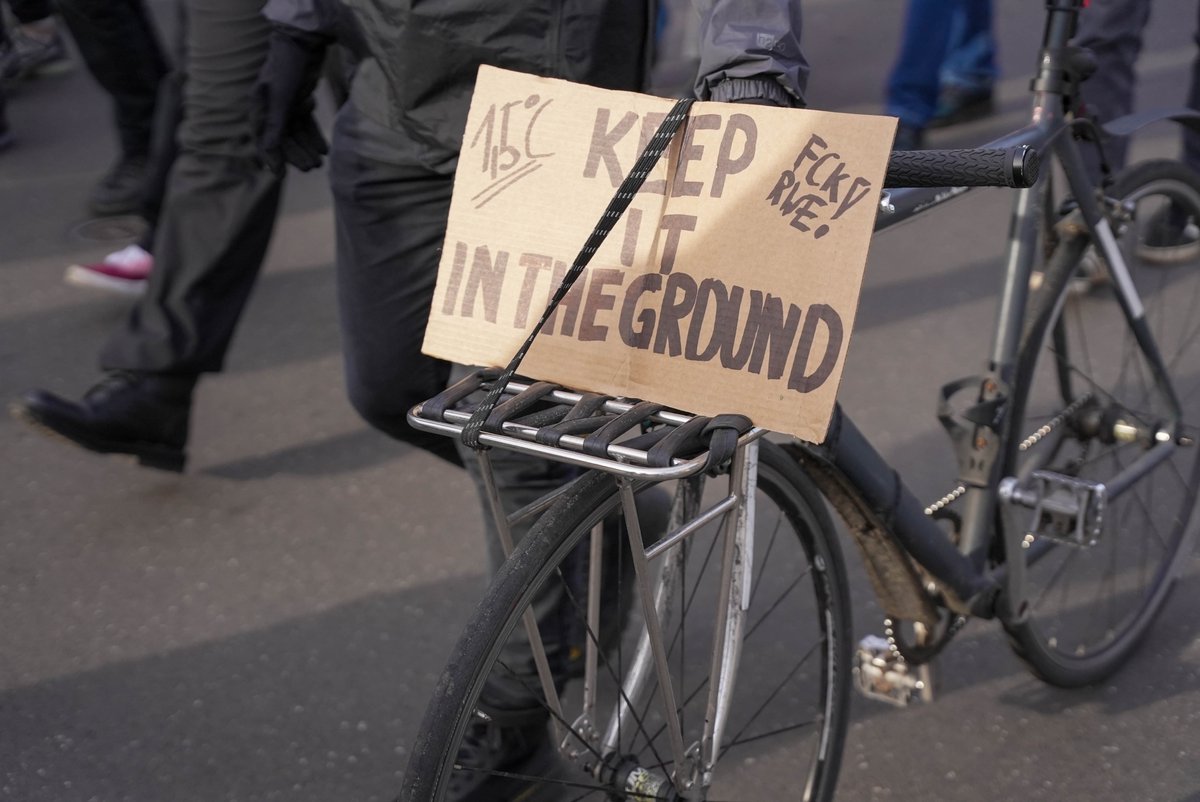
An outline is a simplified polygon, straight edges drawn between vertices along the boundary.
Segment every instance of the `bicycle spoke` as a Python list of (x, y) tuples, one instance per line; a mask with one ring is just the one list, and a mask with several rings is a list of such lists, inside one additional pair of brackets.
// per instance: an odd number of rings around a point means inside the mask
[(518, 673), (502, 660), (497, 660), (496, 664), (505, 670), (529, 692), (534, 697), (537, 704), (549, 713), (551, 717), (557, 721), (581, 744), (599, 760), (603, 757), (589, 743), (585, 735), (576, 730), (574, 725), (553, 709), (544, 700), (540, 694), (540, 687), (534, 687), (527, 681), (525, 677)]
[(757, 560), (758, 564), (758, 574), (752, 583), (748, 607), (752, 607), (768, 565), (776, 540), (782, 526), (782, 520), (776, 522), (774, 529), (773, 529), (764, 554)]
[[(778, 694), (791, 680), (800, 669), (816, 651), (819, 644), (814, 644), (791, 669), (754, 712), (739, 732), (732, 737), (726, 747), (727, 749), (739, 743), (742, 736), (757, 719)], [(744, 741), (748, 742), (754, 738)]]
[[(623, 668), (618, 660), (618, 669), (614, 672), (610, 661), (601, 648), (598, 655), (615, 687), (620, 698), (628, 708), (637, 726), (637, 731), (634, 735), (640, 734), (645, 737), (647, 733), (644, 720), (649, 708), (649, 702), (657, 691), (652, 691), (649, 697), (647, 707), (643, 708), (641, 717), (639, 716), (621, 681), (624, 674)], [(582, 621), (589, 632), (589, 636), (595, 638), (586, 623), (586, 614), (581, 608), (570, 588), (565, 585), (564, 590), (570, 601), (577, 617)], [(623, 742), (623, 735), (618, 729), (618, 743)], [(590, 745), (588, 750), (601, 757)], [(618, 716), (618, 727), (623, 718)], [(622, 637), (618, 635), (618, 646)], [(599, 646), (599, 639), (593, 641)], [(650, 746), (653, 752), (655, 747)]]
[(570, 788), (580, 788), (587, 789), (587, 795), (596, 792), (605, 793), (608, 789), (598, 784), (586, 784), (579, 781), (574, 781), (542, 776), (536, 776), (494, 769), (483, 769), (455, 764), (454, 768), (459, 771), (477, 774), (484, 774), (491, 777), (515, 780), (532, 784), (548, 784)]

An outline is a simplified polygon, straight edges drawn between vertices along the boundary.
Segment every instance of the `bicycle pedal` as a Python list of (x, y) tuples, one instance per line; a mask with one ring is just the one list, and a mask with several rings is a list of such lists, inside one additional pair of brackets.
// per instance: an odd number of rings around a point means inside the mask
[(1027, 548), (1035, 538), (1044, 537), (1075, 546), (1086, 547), (1095, 545), (1100, 538), (1106, 499), (1106, 486), (1101, 483), (1046, 471), (1034, 471), (1025, 487), (1018, 486), (1013, 479), (1002, 480), (999, 494), (1007, 502), (1024, 506), (1033, 510), (1024, 544)]
[(900, 707), (908, 706), (913, 701), (929, 702), (934, 701), (930, 667), (926, 664), (917, 666), (909, 665), (884, 637), (869, 635), (862, 639), (856, 652), (853, 671), (858, 689), (865, 697)]

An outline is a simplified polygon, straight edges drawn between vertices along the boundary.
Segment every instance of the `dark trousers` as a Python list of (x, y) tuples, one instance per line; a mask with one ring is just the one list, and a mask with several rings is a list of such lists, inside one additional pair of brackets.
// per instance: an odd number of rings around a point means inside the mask
[[(330, 175), (335, 205), (337, 240), (337, 280), (347, 387), (351, 403), (372, 426), (398, 439), (414, 443), (450, 461), (463, 460), (478, 483), (475, 458), (463, 450), (457, 457), (455, 442), (445, 436), (420, 434), (405, 422), (411, 406), (444, 390), (453, 366), (421, 353), (448, 214), (453, 176), (422, 167), (411, 143), (392, 129), (366, 117), (355, 104), (353, 98), (339, 111), (334, 128)], [(490, 452), (503, 502), (510, 513), (560, 485), (572, 475), (566, 466), (495, 449)], [(485, 508), (490, 560), (497, 567), (502, 559), (496, 534)]]
[(179, 154), (170, 174), (154, 247), (156, 265), (146, 291), (122, 328), (108, 341), (101, 354), (101, 368), (190, 375), (220, 369), (237, 323), (258, 274), (269, 243), (279, 203), (282, 180), (258, 165), (249, 114), (251, 93), (266, 52), (269, 24), (261, 15), (262, 0), (187, 0), (187, 79), (184, 89), (184, 118), (179, 130)]
[(992, 31), (992, 0), (910, 0), (898, 55), (888, 79), (886, 98), (886, 113), (898, 117), (903, 125), (924, 129), (935, 114), (940, 88), (953, 84), (972, 89), (990, 89), (996, 77), (994, 37)]
[(18, 22), (24, 24), (35, 22), (49, 17), (54, 11), (49, 0), (8, 0), (8, 4)]
[(150, 152), (160, 82), (170, 69), (155, 29), (141, 0), (56, 0), (62, 19), (70, 31), (88, 70), (113, 100), (115, 117), (122, 153), (126, 158), (145, 156)]
[[(1151, 12), (1152, 0), (1092, 0), (1091, 4), (1081, 12), (1079, 29), (1074, 43), (1092, 50), (1099, 66), (1095, 74), (1082, 84), (1082, 94), (1088, 111), (1102, 121), (1109, 121), (1133, 111), (1136, 80), (1134, 68), (1142, 49), (1142, 36)], [(1191, 109), (1200, 110), (1200, 3), (1198, 3), (1195, 33), (1197, 52), (1193, 61), (1186, 104)], [(1194, 170), (1200, 171), (1200, 134), (1186, 128), (1183, 138), (1183, 161)], [(1112, 167), (1118, 169), (1125, 165), (1128, 142), (1117, 140), (1106, 144), (1105, 151)], [(1091, 157), (1090, 148), (1084, 148), (1084, 153)]]

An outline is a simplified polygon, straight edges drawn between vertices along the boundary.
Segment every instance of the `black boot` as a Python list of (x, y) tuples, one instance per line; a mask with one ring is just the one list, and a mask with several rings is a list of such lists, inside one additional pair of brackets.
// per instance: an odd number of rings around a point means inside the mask
[(139, 213), (145, 194), (147, 160), (145, 156), (123, 156), (98, 183), (93, 190), (89, 202), (90, 212), (98, 216), (108, 216)]
[(88, 391), (78, 403), (41, 390), (29, 391), (11, 405), (10, 410), (15, 417), (46, 433), (57, 435), (95, 452), (133, 455), (141, 465), (176, 472), (183, 471), (192, 395), (196, 381), (195, 376), (170, 376), (123, 371), (111, 373)]

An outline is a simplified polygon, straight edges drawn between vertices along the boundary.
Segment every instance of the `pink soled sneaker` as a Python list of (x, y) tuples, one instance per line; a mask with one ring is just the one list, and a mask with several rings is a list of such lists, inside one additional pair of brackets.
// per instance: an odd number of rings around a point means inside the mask
[(144, 291), (148, 277), (154, 266), (154, 257), (138, 245), (130, 245), (123, 249), (107, 255), (102, 262), (70, 265), (65, 274), (66, 282), (75, 285), (102, 289), (127, 295), (141, 295)]

